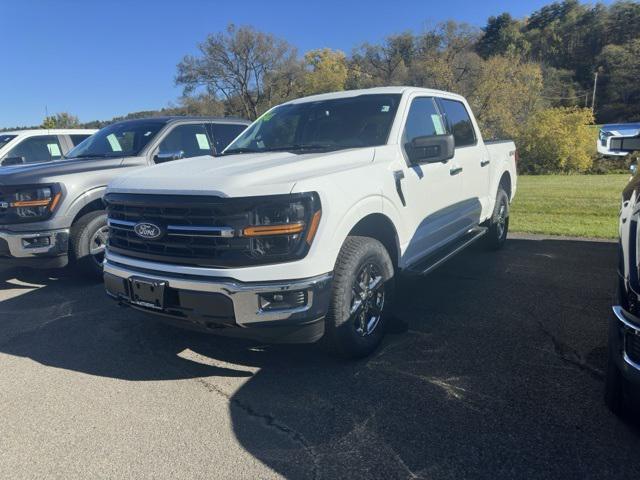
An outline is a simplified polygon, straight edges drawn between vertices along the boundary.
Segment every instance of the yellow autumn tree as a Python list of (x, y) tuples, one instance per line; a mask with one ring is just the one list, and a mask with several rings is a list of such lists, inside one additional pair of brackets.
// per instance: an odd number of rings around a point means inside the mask
[(550, 173), (554, 172), (573, 173), (585, 172), (592, 166), (595, 156), (595, 144), (597, 129), (590, 127), (594, 122), (593, 114), (590, 109), (561, 107), (542, 109), (530, 115), (516, 140), (520, 155), (520, 171), (530, 173)]
[(304, 61), (306, 69), (303, 82), (302, 95), (310, 95), (320, 93), (344, 90), (347, 78), (348, 70), (346, 57), (343, 52), (326, 48), (308, 51), (304, 57)]

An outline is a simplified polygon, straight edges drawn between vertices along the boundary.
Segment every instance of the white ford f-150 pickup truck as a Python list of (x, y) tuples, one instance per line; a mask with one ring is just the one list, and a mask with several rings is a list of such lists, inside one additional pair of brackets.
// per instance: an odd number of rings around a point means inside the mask
[(389, 317), (395, 279), (402, 272), (426, 273), (481, 236), (490, 247), (498, 248), (506, 241), (510, 203), (516, 191), (516, 149), (512, 141), (485, 143), (467, 103), (461, 96), (441, 91), (410, 87), (387, 87), (318, 95), (294, 100), (270, 109), (237, 137), (218, 158), (196, 158), (149, 168), (121, 176), (110, 184), (105, 195), (110, 235), (103, 269), (107, 293), (120, 303), (163, 316), (168, 320), (221, 333), (283, 342), (314, 342), (324, 337), (333, 352), (352, 357), (368, 355), (380, 343)]

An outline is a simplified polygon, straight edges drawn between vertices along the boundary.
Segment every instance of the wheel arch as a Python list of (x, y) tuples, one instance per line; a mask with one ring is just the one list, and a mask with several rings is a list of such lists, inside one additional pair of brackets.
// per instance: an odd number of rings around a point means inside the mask
[(359, 220), (349, 231), (348, 236), (364, 236), (376, 239), (381, 242), (389, 254), (395, 269), (398, 268), (400, 257), (400, 248), (398, 236), (396, 229), (391, 219), (382, 213), (370, 213)]

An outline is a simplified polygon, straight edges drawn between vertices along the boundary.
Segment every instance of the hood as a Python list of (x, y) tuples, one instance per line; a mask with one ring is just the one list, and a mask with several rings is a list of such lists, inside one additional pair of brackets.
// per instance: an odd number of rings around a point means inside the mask
[(616, 136), (623, 136), (623, 137), (640, 135), (640, 123), (629, 123), (627, 124), (613, 124), (603, 125), (601, 129), (604, 132), (608, 132)]
[(101, 170), (107, 170), (113, 168), (119, 168), (124, 160), (121, 156), (117, 158), (83, 159), (83, 158), (53, 161), (29, 164), (24, 164), (0, 167), (0, 185), (13, 185), (47, 183), (62, 180), (67, 176), (74, 175), (80, 173)]
[(318, 153), (298, 154), (287, 152), (274, 152), (251, 154), (243, 154), (215, 157), (197, 157), (190, 159), (176, 161), (136, 171), (117, 178), (109, 185), (108, 192), (158, 194), (197, 195), (212, 195), (224, 197), (249, 196), (290, 193), (296, 182), (306, 178), (316, 177), (359, 167), (374, 160), (374, 147)]

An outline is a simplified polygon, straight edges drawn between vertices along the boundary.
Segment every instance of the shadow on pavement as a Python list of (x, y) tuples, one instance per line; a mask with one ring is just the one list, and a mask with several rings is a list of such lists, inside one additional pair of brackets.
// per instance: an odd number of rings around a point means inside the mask
[[(42, 273), (18, 273), (17, 280), (43, 286), (0, 302), (0, 352), (32, 359), (44, 365), (113, 378), (138, 381), (194, 378), (216, 392), (216, 377), (250, 377), (228, 400), (235, 433), (244, 448), (269, 467), (289, 478), (629, 478), (640, 473), (640, 435), (611, 415), (602, 404), (603, 372), (605, 367), (607, 322), (614, 288), (616, 257), (616, 244), (566, 241), (511, 240), (502, 252), (488, 253), (474, 247), (423, 279), (403, 281), (396, 312), (410, 325), (408, 332), (390, 336), (370, 359), (347, 363), (325, 357), (316, 346), (272, 346), (189, 332), (166, 326), (134, 311), (119, 308), (105, 297), (100, 284), (91, 285), (69, 276), (54, 278)], [(0, 272), (0, 289), (15, 289), (15, 279)], [(276, 437), (286, 436), (298, 447), (284, 450)], [(257, 424), (272, 435), (256, 434)]]

